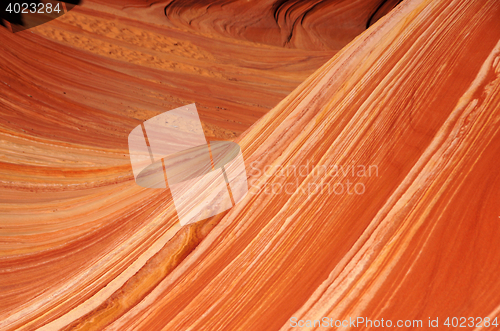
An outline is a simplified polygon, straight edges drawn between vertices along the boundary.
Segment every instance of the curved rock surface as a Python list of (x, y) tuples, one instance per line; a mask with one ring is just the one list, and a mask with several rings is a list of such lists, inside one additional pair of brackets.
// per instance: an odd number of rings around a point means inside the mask
[(171, 23), (176, 26), (192, 29), (205, 33), (216, 34), (273, 45), (314, 50), (339, 50), (377, 20), (396, 6), (399, 1), (389, 0), (287, 0), (259, 0), (255, 1), (239, 0), (225, 0), (221, 1), (205, 0), (172, 0), (167, 2), (165, 9), (165, 14)]
[[(235, 39), (218, 39), (112, 14), (115, 9), (97, 10), (103, 6), (76, 8), (62, 18), (31, 30), (15, 34), (0, 29), (1, 46), (0, 119), (0, 214), (0, 330), (288, 330), (290, 317), (306, 320), (326, 316), (338, 319), (361, 316), (376, 320), (424, 320), (451, 317), (497, 317), (500, 313), (499, 248), (495, 243), (500, 233), (500, 26), (500, 2), (483, 0), (407, 0), (370, 27), (298, 86), (270, 112), (248, 100), (269, 104), (291, 89), (331, 53), (259, 45)], [(195, 98), (207, 131), (227, 140), (246, 130), (239, 138), (248, 170), (250, 190), (248, 196), (229, 212), (180, 229), (169, 191), (143, 189), (134, 184), (126, 149), (127, 133), (143, 120)]]

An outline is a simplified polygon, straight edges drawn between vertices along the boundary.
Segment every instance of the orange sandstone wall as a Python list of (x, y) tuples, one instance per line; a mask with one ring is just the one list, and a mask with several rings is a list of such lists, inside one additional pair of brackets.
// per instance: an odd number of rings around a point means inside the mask
[[(130, 49), (151, 52), (156, 43), (140, 44), (150, 30), (168, 28), (141, 25), (91, 8), (74, 9), (75, 15), (14, 36), (0, 29), (1, 102), (0, 279), (0, 329), (157, 330), (288, 330), (290, 318), (313, 319), (328, 316), (336, 319), (363, 316), (373, 319), (421, 319), (469, 316), (494, 318), (500, 314), (499, 249), (500, 181), (500, 2), (483, 0), (406, 0), (350, 43), (248, 129), (252, 120), (245, 126), (222, 126), (208, 109), (202, 116), (207, 123), (232, 132), (247, 130), (240, 138), (251, 186), (249, 195), (229, 213), (180, 229), (169, 192), (142, 189), (133, 182), (126, 149), (126, 133), (154, 110), (159, 112), (167, 101), (156, 101), (155, 91), (162, 95), (177, 85), (162, 78), (169, 75), (192, 82), (203, 76), (205, 62), (220, 60), (202, 40), (192, 44), (206, 51), (206, 60), (185, 59), (172, 69), (157, 56), (142, 64), (142, 54), (126, 53)], [(295, 169), (309, 164), (318, 167), (374, 165), (379, 171), (363, 177), (349, 172), (334, 176), (319, 172), (282, 174), (279, 169)], [(327, 190), (349, 182), (362, 185), (364, 193), (332, 193)], [(102, 18), (131, 26), (124, 39), (107, 24), (100, 28)], [(230, 90), (223, 85), (206, 92), (191, 92), (190, 96), (221, 95)], [(256, 76), (287, 82), (281, 72), (262, 70)], [(117, 105), (124, 101), (139, 108), (132, 116)], [(262, 47), (261, 62), (279, 49)], [(236, 63), (226, 67), (246, 75)], [(288, 185), (296, 190), (268, 191)], [(255, 116), (251, 108), (235, 112)], [(188, 75), (195, 62), (201, 71)], [(274, 90), (260, 81), (260, 91)], [(289, 52), (289, 64), (297, 62)], [(225, 81), (216, 75), (211, 82)]]

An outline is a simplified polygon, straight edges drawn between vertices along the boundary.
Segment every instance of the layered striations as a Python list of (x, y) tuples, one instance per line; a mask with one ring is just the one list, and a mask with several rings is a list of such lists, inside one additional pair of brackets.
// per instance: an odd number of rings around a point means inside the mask
[[(499, 247), (494, 244), (500, 233), (500, 20), (500, 2), (483, 0), (406, 0), (391, 12), (368, 29), (314, 73), (239, 138), (249, 175), (249, 196), (226, 214), (180, 229), (169, 192), (145, 190), (134, 185), (125, 145), (127, 132), (154, 111), (176, 104), (157, 100), (180, 88), (169, 75), (200, 87), (206, 63), (216, 63), (241, 77), (250, 75), (236, 58), (261, 50), (259, 64), (279, 55), (287, 66), (266, 70), (264, 64), (248, 80), (248, 93), (276, 93), (286, 90), (286, 82), (300, 80), (294, 65), (317, 63), (303, 50), (265, 46), (214, 38), (207, 42), (202, 35), (180, 30), (170, 32), (196, 39), (179, 56), (168, 42), (145, 63), (142, 55), (126, 52), (154, 52), (155, 42), (141, 44), (156, 29), (168, 29), (162, 25), (143, 28), (126, 17), (114, 18), (117, 30), (130, 29), (123, 34), (98, 22), (108, 15), (94, 9), (76, 8), (69, 15), (29, 32), (13, 35), (1, 30), (2, 104), (1, 154), (0, 283), (0, 330), (47, 330), (288, 330), (290, 317), (304, 319), (364, 317), (387, 320), (440, 318), (464, 316), (494, 317), (500, 315)], [(200, 97), (200, 104), (209, 107), (211, 97), (229, 93), (234, 101), (247, 96), (229, 89), (247, 85), (215, 85), (214, 89), (185, 95)], [(226, 130), (243, 131), (245, 126), (223, 126), (201, 106), (202, 119)], [(257, 116), (254, 108), (236, 107), (229, 114), (235, 119)], [(206, 70), (207, 82), (226, 82), (224, 70)], [(203, 57), (180, 61), (179, 68), (163, 62), (191, 52)], [(296, 2), (282, 2), (292, 16), (306, 10)], [(174, 2), (165, 8), (185, 18)], [(199, 6), (192, 4), (192, 17), (201, 17)], [(138, 115), (130, 116), (129, 104), (136, 105)], [(192, 26), (202, 32), (203, 19)], [(189, 77), (189, 64), (199, 69)], [(221, 45), (219, 54), (208, 46)], [(292, 57), (304, 54), (305, 62)], [(319, 39), (307, 37), (316, 46)], [(169, 57), (160, 57), (171, 48)]]
[(206, 0), (201, 1), (193, 0), (169, 0), (165, 8), (165, 14), (170, 22), (175, 26), (187, 28), (206, 33), (223, 35), (272, 45), (315, 50), (339, 50), (369, 26), (396, 6), (399, 1), (391, 0), (261, 0), (254, 1), (240, 0), (224, 0), (220, 1)]

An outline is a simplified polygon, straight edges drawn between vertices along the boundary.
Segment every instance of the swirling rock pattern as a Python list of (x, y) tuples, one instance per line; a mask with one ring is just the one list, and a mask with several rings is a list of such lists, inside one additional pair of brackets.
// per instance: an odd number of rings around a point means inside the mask
[(254, 1), (240, 0), (222, 0), (217, 1), (209, 0), (170, 0), (165, 7), (165, 14), (169, 20), (175, 26), (188, 28), (205, 33), (216, 34), (278, 46), (316, 50), (339, 50), (377, 20), (396, 6), (399, 1), (369, 0), (261, 0)]
[[(133, 183), (125, 149), (126, 133), (140, 121), (116, 106), (125, 98), (145, 109), (155, 109), (154, 85), (143, 82), (169, 65), (154, 57), (142, 67), (149, 76), (136, 73), (132, 58), (141, 61), (141, 56), (127, 53), (127, 44), (140, 42), (141, 38), (113, 41), (122, 48), (109, 47), (112, 56), (99, 53), (106, 43), (93, 50), (86, 38), (110, 43), (113, 30), (80, 32), (70, 38), (62, 32), (86, 30), (75, 23), (54, 22), (18, 37), (3, 31), (0, 59), (3, 70), (1, 86), (1, 182), (0, 329), (5, 330), (57, 330), (288, 330), (290, 317), (303, 318), (365, 316), (374, 319), (422, 319), (453, 316), (495, 317), (500, 314), (499, 248), (495, 243), (500, 233), (500, 32), (500, 2), (483, 0), (406, 0), (351, 42), (238, 138), (246, 161), (250, 187), (249, 196), (226, 214), (179, 229), (169, 192), (144, 190)], [(334, 165), (376, 165), (378, 173), (364, 178), (348, 172), (336, 177), (324, 172), (285, 173), (281, 169), (296, 169), (311, 164), (320, 169)], [(365, 185), (363, 194), (333, 194), (325, 189), (348, 180)], [(268, 187), (283, 187), (291, 183), (294, 190), (269, 192)], [(94, 16), (93, 9), (74, 9), (75, 14)], [(148, 91), (133, 90), (140, 79)], [(125, 22), (132, 27), (134, 22), (123, 16), (114, 23)], [(88, 29), (100, 27), (97, 22), (89, 22)], [(57, 67), (49, 76), (45, 70)], [(306, 191), (324, 184), (323, 189)]]

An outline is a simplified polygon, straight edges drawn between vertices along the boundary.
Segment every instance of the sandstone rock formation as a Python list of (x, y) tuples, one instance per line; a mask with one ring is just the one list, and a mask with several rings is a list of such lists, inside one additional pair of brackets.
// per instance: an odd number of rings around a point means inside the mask
[[(298, 29), (284, 46), (281, 31), (294, 31), (293, 24), (268, 36), (238, 31), (238, 27), (222, 30), (214, 23), (225, 10), (192, 3), (192, 10), (181, 10), (174, 1), (165, 6), (170, 23), (146, 23), (131, 19), (129, 12), (97, 3), (75, 9), (66, 16), (30, 31), (14, 34), (0, 28), (1, 47), (0, 118), (0, 235), (0, 330), (289, 330), (291, 317), (302, 319), (364, 317), (389, 320), (424, 320), (451, 317), (498, 317), (500, 312), (498, 271), (500, 223), (500, 2), (484, 0), (405, 0), (330, 58), (334, 46)], [(238, 137), (249, 175), (249, 195), (229, 212), (180, 229), (168, 190), (146, 190), (134, 184), (126, 149), (126, 134), (146, 118), (195, 98), (203, 119), (218, 138)], [(311, 3), (284, 1), (280, 17), (301, 17)], [(328, 10), (311, 11), (311, 17), (330, 15)], [(304, 80), (270, 111), (266, 109)], [(305, 78), (323, 59), (326, 63)], [(379, 2), (367, 17), (381, 9)], [(191, 26), (177, 29), (193, 18)], [(323, 5), (345, 3), (325, 1)], [(359, 19), (353, 25), (369, 23)]]

